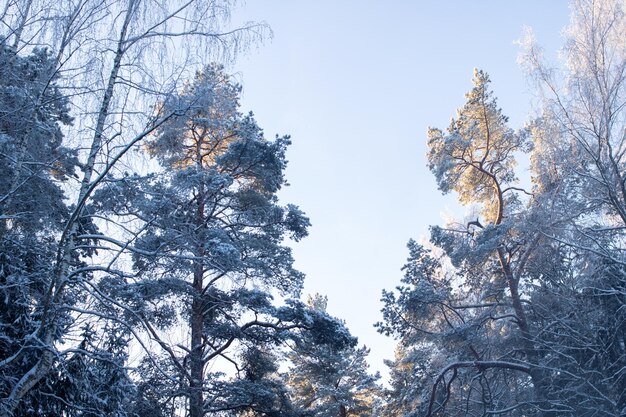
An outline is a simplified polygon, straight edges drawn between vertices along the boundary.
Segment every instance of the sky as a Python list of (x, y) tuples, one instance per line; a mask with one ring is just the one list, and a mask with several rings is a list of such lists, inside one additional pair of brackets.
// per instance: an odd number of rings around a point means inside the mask
[(442, 224), (449, 213), (460, 213), (454, 195), (441, 196), (426, 161), (428, 127), (446, 128), (470, 89), (474, 67), (490, 73), (494, 93), (513, 129), (522, 127), (532, 111), (533, 89), (516, 61), (520, 51), (514, 42), (522, 37), (524, 26), (531, 27), (549, 59), (557, 60), (562, 30), (569, 20), (567, 0), (457, 0), (453, 1), (387, 0), (249, 0), (233, 13), (233, 25), (246, 21), (264, 21), (272, 27), (274, 37), (241, 56), (231, 69), (243, 86), (242, 111), (252, 111), (268, 138), (289, 133), (294, 141), (287, 154), (289, 164), (286, 174), (290, 186), (280, 192), (281, 202), (297, 204), (311, 218), (310, 236), (292, 246), (297, 268), (307, 274), (303, 294), (319, 293), (328, 296), (328, 313), (344, 320), (353, 334), (372, 350), (369, 359), (372, 369), (388, 375), (382, 359), (393, 359), (395, 340), (378, 334), (372, 324), (382, 319), (381, 289), (392, 289), (399, 284), (408, 253), (406, 246), (408, 239), (427, 240), (429, 225)]

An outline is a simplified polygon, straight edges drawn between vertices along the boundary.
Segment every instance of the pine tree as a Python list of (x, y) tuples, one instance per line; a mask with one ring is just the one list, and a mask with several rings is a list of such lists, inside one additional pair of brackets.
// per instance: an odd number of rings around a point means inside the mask
[[(11, 293), (5, 298), (34, 316), (26, 338), (7, 337), (2, 343), (12, 343), (10, 355), (0, 359), (1, 386), (0, 415), (9, 417), (28, 408), (28, 397), (39, 389), (42, 382), (58, 372), (57, 367), (73, 357), (81, 340), (81, 328), (86, 322), (99, 330), (114, 326), (132, 327), (117, 316), (107, 315), (110, 302), (99, 289), (101, 276), (114, 275), (122, 280), (130, 270), (126, 267), (114, 268), (127, 261), (120, 249), (131, 242), (112, 243), (120, 234), (114, 231), (103, 241), (94, 224), (112, 226), (116, 220), (93, 211), (92, 194), (103, 182), (106, 175), (130, 160), (128, 152), (174, 114), (166, 114), (154, 119), (154, 106), (172, 90), (172, 80), (184, 78), (202, 66), (209, 57), (223, 57), (266, 35), (269, 29), (263, 24), (248, 23), (243, 27), (225, 31), (221, 28), (227, 21), (233, 3), (227, 0), (212, 2), (167, 0), (152, 8), (145, 0), (77, 1), (40, 2), (29, 0), (7, 1), (2, 7), (0, 45), (2, 49), (0, 131), (1, 166), (0, 193), (0, 232), (8, 242), (0, 251), (5, 266), (2, 279), (12, 280), (2, 290)], [(53, 183), (74, 174), (74, 165), (79, 167), (80, 182), (68, 182), (62, 188)], [(74, 155), (61, 147), (61, 128), (78, 150)], [(15, 235), (8, 241), (6, 229), (18, 233), (27, 248), (10, 246), (17, 241)], [(60, 128), (70, 121), (68, 110), (70, 104), (76, 127)], [(174, 55), (183, 59), (166, 60), (161, 57)], [(14, 272), (26, 268), (29, 275)], [(18, 324), (9, 316), (6, 323)], [(122, 261), (113, 267), (112, 259)], [(45, 245), (35, 245), (44, 239)]]
[[(357, 339), (348, 335), (348, 331), (340, 321), (333, 319), (333, 326), (323, 330), (326, 334), (304, 332), (300, 338), (295, 340), (294, 350), (287, 355), (291, 367), (286, 377), (293, 398), (294, 404), (312, 416), (335, 416), (339, 417), (354, 416), (362, 417), (371, 416), (377, 399), (379, 387), (375, 384), (380, 375), (369, 373), (367, 359), (370, 350), (365, 347), (357, 347)], [(326, 314), (327, 299), (318, 294), (308, 298), (307, 305), (319, 314)], [(340, 331), (347, 332), (348, 343), (328, 343), (331, 339), (332, 334)]]
[(528, 317), (528, 306), (524, 304), (526, 282), (532, 280), (528, 267), (535, 259), (537, 247), (537, 232), (529, 228), (520, 194), (526, 193), (515, 184), (515, 153), (531, 149), (526, 131), (515, 132), (510, 129), (489, 88), (489, 76), (481, 71), (475, 71), (472, 90), (466, 95), (467, 100), (446, 132), (436, 129), (429, 129), (429, 165), (442, 192), (457, 191), (461, 203), (480, 208), (480, 215), (464, 222), (431, 229), (431, 241), (439, 253), (436, 257), (427, 249), (413, 241), (409, 243), (410, 254), (402, 285), (394, 292), (383, 292), (385, 322), (378, 325), (381, 332), (398, 337), (404, 348), (409, 351), (431, 352), (426, 357), (431, 363), (439, 363), (440, 369), (427, 377), (432, 381), (430, 390), (425, 389), (420, 402), (423, 413), (430, 416), (459, 413), (468, 408), (476, 412), (489, 412), (513, 406), (519, 414), (531, 412), (550, 417), (559, 406), (549, 401), (549, 383), (547, 373), (540, 365), (541, 357), (533, 324)]
[[(383, 294), (383, 320), (378, 329), (399, 339), (398, 357), (392, 364), (392, 397), (385, 408), (392, 415), (471, 415), (482, 414), (532, 415), (623, 416), (626, 397), (624, 334), (624, 261), (624, 121), (626, 10), (622, 1), (579, 1), (572, 2), (572, 22), (567, 31), (563, 55), (567, 63), (562, 74), (543, 63), (539, 47), (530, 42), (526, 61), (543, 93), (540, 116), (521, 132), (511, 131), (488, 88), (489, 78), (482, 72), (475, 73), (475, 86), (447, 131), (429, 130), (429, 163), (442, 192), (456, 191), (461, 202), (479, 208), (481, 212), (461, 222), (431, 228), (432, 251), (411, 241), (402, 285)], [(520, 152), (530, 152), (533, 187), (530, 193), (515, 184), (515, 155)], [(420, 393), (415, 403), (405, 401), (407, 391)], [(417, 380), (407, 385), (407, 373)]]
[(425, 403), (423, 393), (427, 391), (427, 385), (432, 375), (432, 367), (437, 365), (433, 359), (433, 355), (425, 349), (420, 349), (412, 346), (408, 347), (399, 344), (396, 348), (394, 360), (386, 360), (385, 363), (390, 369), (389, 387), (382, 392), (383, 399), (380, 412), (376, 415), (394, 417), (416, 417), (420, 415), (419, 410), (423, 411)]
[[(305, 236), (308, 220), (296, 206), (279, 206), (276, 193), (284, 183), (285, 153), (290, 138), (282, 137), (267, 141), (251, 115), (243, 116), (238, 109), (239, 86), (233, 83), (220, 66), (209, 66), (177, 93), (162, 104), (160, 111), (174, 113), (179, 109), (188, 109), (161, 126), (147, 145), (148, 152), (159, 161), (163, 170), (145, 177), (131, 176), (109, 179), (110, 185), (99, 193), (97, 209), (141, 223), (135, 236), (136, 243), (129, 247), (137, 278), (125, 281), (114, 278), (103, 281), (108, 294), (128, 306), (129, 320), (139, 321), (163, 350), (164, 369), (175, 370), (171, 377), (179, 386), (174, 388), (190, 416), (199, 417), (209, 411), (242, 410), (269, 406), (257, 402), (240, 379), (228, 384), (219, 373), (207, 374), (207, 367), (219, 359), (231, 364), (242, 378), (253, 364), (246, 365), (244, 352), (256, 347), (270, 346), (282, 343), (297, 319), (293, 310), (273, 307), (268, 291), (277, 290), (285, 295), (298, 295), (304, 275), (293, 269), (290, 249), (281, 244), (286, 234), (297, 240)], [(182, 323), (189, 332), (174, 343), (164, 334)], [(241, 401), (235, 407), (230, 400), (235, 392)]]

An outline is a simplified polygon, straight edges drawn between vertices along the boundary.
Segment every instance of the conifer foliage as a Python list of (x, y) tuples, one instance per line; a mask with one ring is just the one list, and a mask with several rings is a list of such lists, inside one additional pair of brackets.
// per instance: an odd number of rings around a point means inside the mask
[[(267, 25), (251, 23), (224, 32), (232, 2), (166, 1), (156, 7), (145, 0), (61, 1), (52, 8), (45, 2), (18, 1), (5, 4), (0, 15), (5, 32), (0, 41), (0, 338), (0, 415), (84, 416), (235, 415), (298, 416), (278, 371), (285, 342), (301, 333), (333, 328), (330, 318), (312, 311), (295, 299), (275, 305), (273, 295), (298, 298), (304, 275), (295, 270), (285, 239), (298, 240), (306, 236), (309, 221), (295, 205), (280, 205), (276, 194), (284, 184), (285, 152), (291, 140), (286, 136), (267, 141), (252, 115), (239, 112), (239, 88), (218, 64), (206, 64), (206, 58), (227, 57), (268, 33)], [(167, 55), (172, 45), (178, 49), (174, 61), (155, 61)], [(327, 343), (345, 338), (343, 332), (329, 333)], [(153, 160), (139, 169), (137, 165), (147, 157)]]
[[(442, 192), (456, 191), (460, 203), (471, 206), (472, 217), (431, 228), (430, 247), (411, 241), (403, 282), (393, 291), (383, 291), (383, 321), (377, 325), (381, 332), (398, 338), (397, 358), (392, 362), (392, 384), (385, 409), (393, 416), (468, 416), (472, 415), (551, 416), (624, 416), (626, 388), (624, 330), (624, 202), (626, 106), (626, 5), (620, 0), (592, 1), (581, 0), (572, 2), (572, 21), (563, 51), (565, 66), (561, 74), (543, 62), (540, 49), (529, 35), (523, 60), (538, 88), (541, 104), (539, 115), (518, 133), (509, 128), (489, 86), (490, 80), (485, 72), (475, 70), (472, 89), (447, 130), (429, 129), (429, 165)], [(532, 188), (525, 189), (516, 181), (516, 158), (522, 153), (530, 153)]]
[[(252, 391), (240, 398), (243, 390), (260, 390), (264, 383), (262, 367), (263, 351), (281, 343), (287, 331), (299, 325), (297, 313), (272, 306), (269, 290), (276, 289), (284, 295), (298, 296), (304, 276), (292, 268), (293, 259), (288, 248), (281, 245), (286, 234), (297, 240), (305, 236), (309, 220), (294, 206), (277, 205), (276, 193), (284, 183), (285, 153), (288, 137), (267, 141), (251, 115), (242, 115), (238, 109), (239, 89), (219, 66), (210, 66), (198, 73), (182, 92), (171, 97), (161, 106), (162, 113), (182, 108), (189, 109), (183, 114), (174, 116), (161, 126), (147, 143), (148, 152), (163, 166), (162, 172), (144, 176), (126, 176), (111, 179), (95, 198), (96, 210), (140, 224), (131, 249), (135, 275), (133, 280), (106, 279), (102, 283), (107, 294), (137, 316), (163, 350), (164, 361), (175, 370), (175, 377), (181, 384), (176, 395), (189, 402), (190, 416), (203, 416), (207, 407), (215, 411), (234, 407), (219, 398), (231, 396), (227, 383), (217, 375), (207, 378), (206, 369), (219, 358), (256, 383), (246, 385), (239, 381), (231, 388), (238, 390), (239, 408), (272, 408), (266, 403), (258, 403)], [(180, 326), (190, 330), (180, 341), (163, 334)], [(260, 363), (250, 362), (252, 356)]]
[[(87, 417), (432, 417), (455, 416), (623, 417), (626, 411), (626, 0), (573, 0), (560, 67), (548, 66), (530, 32), (523, 44), (523, 65), (537, 89), (537, 111), (525, 128), (514, 130), (497, 102), (488, 73), (476, 69), (465, 102), (447, 128), (427, 130), (428, 165), (441, 192), (454, 193), (470, 215), (430, 229), (430, 243), (410, 242), (400, 284), (382, 293), (382, 319), (375, 327), (398, 342), (384, 389), (366, 364), (369, 352), (347, 329), (345, 322), (327, 313), (327, 299), (319, 294), (300, 302), (304, 275), (295, 268), (290, 244), (307, 236), (311, 222), (297, 206), (281, 202), (278, 195), (284, 185), (290, 136), (266, 137), (253, 115), (240, 110), (241, 89), (220, 63), (271, 33), (263, 22), (227, 28), (232, 0), (7, 0), (0, 8), (0, 417), (42, 416)], [(530, 184), (520, 184), (525, 164), (531, 170)]]
[[(344, 332), (347, 336), (342, 343), (330, 343), (320, 340), (320, 335), (313, 332), (304, 332), (300, 338), (296, 339), (293, 350), (288, 353), (290, 368), (286, 378), (294, 403), (309, 416), (345, 417), (349, 416), (360, 417), (369, 417), (373, 415), (379, 389), (375, 381), (381, 377), (377, 374), (371, 374), (368, 370), (367, 356), (370, 352), (365, 346), (357, 348), (357, 339), (350, 336), (344, 324), (333, 318), (334, 326), (326, 330), (325, 338), (331, 342), (336, 332)], [(308, 298), (307, 306), (319, 314), (326, 315), (327, 298), (317, 294)]]
[[(62, 125), (71, 123), (68, 99), (59, 92), (50, 54), (44, 49), (35, 49), (30, 55), (22, 56), (0, 38), (0, 178), (0, 321), (0, 361), (4, 362), (0, 370), (0, 394), (4, 399), (11, 394), (11, 388), (38, 359), (37, 353), (42, 346), (36, 335), (47, 287), (53, 274), (52, 266), (55, 258), (54, 238), (60, 231), (68, 216), (61, 183), (74, 174), (76, 160), (73, 153), (63, 146)], [(58, 343), (63, 335), (54, 334), (54, 340)], [(28, 410), (29, 405), (22, 404), (19, 410)], [(65, 313), (59, 320), (71, 320)], [(66, 299), (65, 303), (72, 304), (74, 300)]]

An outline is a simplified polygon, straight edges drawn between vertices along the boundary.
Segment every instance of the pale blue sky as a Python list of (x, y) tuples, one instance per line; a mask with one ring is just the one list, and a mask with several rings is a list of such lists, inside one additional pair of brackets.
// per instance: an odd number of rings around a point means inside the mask
[(454, 205), (453, 197), (442, 197), (425, 163), (427, 127), (446, 127), (470, 88), (473, 68), (487, 70), (500, 105), (514, 128), (522, 127), (530, 110), (531, 89), (516, 61), (519, 50), (513, 42), (521, 37), (523, 26), (531, 26), (547, 53), (554, 57), (561, 42), (561, 31), (568, 21), (567, 0), (382, 1), (350, 0), (249, 0), (235, 15), (233, 21), (266, 21), (274, 30), (274, 39), (243, 57), (234, 66), (244, 87), (242, 110), (253, 112), (268, 138), (278, 134), (292, 134), (287, 177), (291, 185), (281, 193), (282, 202), (298, 204), (312, 220), (310, 236), (293, 247), (297, 267), (307, 274), (304, 294), (318, 292), (329, 296), (329, 313), (345, 320), (353, 334), (373, 350), (369, 360), (374, 369), (386, 373), (383, 358), (392, 358), (395, 341), (377, 334), (372, 324), (380, 319), (380, 297), (382, 288), (391, 289), (398, 285), (407, 253), (405, 246), (409, 238), (427, 237), (429, 225), (442, 223), (441, 213)]

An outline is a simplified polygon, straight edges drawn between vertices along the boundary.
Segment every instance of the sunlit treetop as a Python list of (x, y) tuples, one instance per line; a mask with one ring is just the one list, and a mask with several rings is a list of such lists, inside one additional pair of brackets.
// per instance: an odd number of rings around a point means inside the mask
[(457, 118), (452, 120), (446, 132), (436, 128), (430, 128), (428, 132), (428, 153), (429, 167), (435, 176), (440, 190), (446, 193), (452, 191), (458, 192), (460, 203), (465, 204), (479, 203), (483, 206), (483, 215), (487, 223), (500, 223), (504, 215), (503, 196), (507, 190), (506, 186), (516, 181), (514, 170), (516, 163), (514, 157), (516, 151), (523, 150), (529, 145), (525, 135), (516, 133), (507, 126), (508, 118), (503, 114), (489, 88), (490, 78), (484, 71), (475, 70), (473, 81), (474, 87), (466, 96), (467, 101), (463, 107), (458, 110)]
[(147, 144), (147, 149), (151, 156), (156, 156), (165, 167), (180, 168), (194, 165), (205, 168), (214, 165), (216, 157), (224, 153), (230, 144), (237, 139), (240, 115), (238, 110), (241, 87), (231, 81), (229, 75), (225, 73), (221, 65), (212, 64), (197, 72), (194, 79), (188, 82), (178, 94), (171, 95), (160, 107), (160, 114), (180, 113), (179, 117), (174, 117), (159, 130), (155, 138)]

